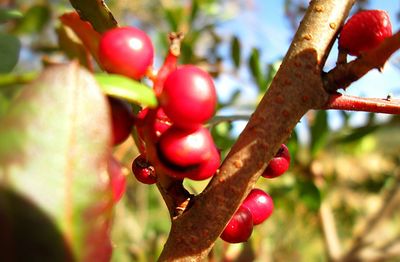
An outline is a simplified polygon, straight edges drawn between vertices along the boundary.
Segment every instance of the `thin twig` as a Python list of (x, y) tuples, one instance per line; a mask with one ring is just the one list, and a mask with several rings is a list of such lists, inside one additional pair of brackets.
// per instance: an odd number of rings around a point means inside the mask
[(364, 53), (358, 58), (348, 63), (344, 64), (339, 64), (324, 76), (324, 85), (326, 90), (331, 93), (335, 93), (339, 89), (345, 89), (352, 83), (359, 79), (371, 70), (374, 69), (382, 70), (382, 69), (387, 61), (393, 53), (400, 49), (400, 31), (392, 36), (386, 39), (377, 47), (371, 50)]
[(400, 114), (400, 99), (394, 99), (389, 97), (383, 98), (364, 98), (360, 97), (350, 96), (343, 94), (336, 93), (332, 94), (329, 100), (326, 105), (322, 108), (327, 110), (332, 109), (340, 110), (357, 111), (378, 113), (395, 114)]

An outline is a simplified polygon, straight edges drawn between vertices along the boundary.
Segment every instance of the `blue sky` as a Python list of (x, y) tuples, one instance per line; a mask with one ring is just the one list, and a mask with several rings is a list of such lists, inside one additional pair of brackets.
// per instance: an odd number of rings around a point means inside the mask
[[(246, 60), (252, 47), (260, 48), (262, 52), (262, 59), (263, 63), (270, 63), (278, 60), (284, 56), (289, 46), (292, 37), (294, 33), (290, 27), (289, 23), (284, 14), (284, 0), (267, 1), (263, 0), (248, 1), (238, 10), (234, 10), (234, 18), (228, 20), (218, 28), (218, 33), (224, 38), (228, 39), (234, 35), (240, 36), (242, 46), (242, 58)], [(395, 54), (387, 64), (383, 73), (374, 70), (352, 85), (346, 92), (348, 94), (369, 97), (386, 97), (389, 93), (396, 97), (400, 95), (400, 70), (394, 67), (394, 63), (400, 64), (399, 54)], [(243, 91), (242, 103), (246, 104), (246, 100), (253, 102), (256, 96), (256, 91), (245, 65), (240, 71), (238, 76), (234, 79), (230, 76), (226, 75), (222, 75), (216, 82), (219, 95), (223, 100), (228, 98), (231, 92), (237, 88), (241, 88)], [(398, 31), (400, 27), (396, 17), (396, 12), (400, 11), (400, 5), (398, 1), (388, 0), (374, 0), (369, 3), (368, 9), (382, 9), (388, 12), (392, 22), (393, 32)], [(338, 128), (341, 124), (341, 119), (336, 112), (330, 111), (330, 124), (332, 128)], [(358, 125), (362, 124), (366, 117), (366, 113), (354, 113), (351, 119), (351, 123)], [(335, 45), (327, 62), (327, 67), (331, 67), (335, 64), (335, 60), (337, 55), (337, 46)], [(246, 123), (242, 122), (236, 124), (236, 132), (240, 132)], [(229, 56), (229, 47), (226, 46), (220, 49), (223, 55)], [(228, 63), (225, 65), (228, 69), (233, 66)], [(380, 118), (384, 119), (388, 117), (381, 114)], [(250, 113), (245, 111), (240, 111), (239, 113)], [(301, 125), (297, 129), (302, 129)], [(223, 113), (232, 113), (228, 111)]]

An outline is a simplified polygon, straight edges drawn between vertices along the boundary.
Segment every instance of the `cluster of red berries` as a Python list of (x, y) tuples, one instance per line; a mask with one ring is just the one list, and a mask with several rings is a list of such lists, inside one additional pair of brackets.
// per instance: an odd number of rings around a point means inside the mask
[[(260, 189), (253, 189), (245, 199), (226, 226), (220, 237), (225, 241), (231, 243), (238, 243), (247, 241), (251, 235), (253, 230), (253, 226), (261, 224), (270, 217), (274, 209), (274, 204), (272, 198), (267, 193)], [(266, 178), (273, 178), (278, 177), (285, 173), (288, 169), (290, 164), (290, 155), (286, 145), (282, 144), (276, 155), (274, 157), (269, 163), (262, 176)]]

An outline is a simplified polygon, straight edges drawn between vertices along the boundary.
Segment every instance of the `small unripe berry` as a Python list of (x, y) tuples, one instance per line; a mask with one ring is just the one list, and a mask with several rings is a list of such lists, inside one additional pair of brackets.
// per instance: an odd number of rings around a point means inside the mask
[(260, 224), (270, 217), (274, 209), (274, 206), (272, 198), (266, 193), (263, 190), (259, 189), (253, 189), (246, 198), (243, 202), (242, 205), (248, 208), (252, 214), (254, 226)]
[(141, 155), (139, 155), (139, 156), (135, 158), (132, 164), (132, 171), (137, 180), (142, 183), (147, 184), (153, 184), (157, 182), (155, 170), (153, 166), (148, 162), (145, 156)]
[(347, 21), (343, 27), (339, 37), (339, 48), (351, 55), (358, 56), (363, 52), (377, 47), (384, 39), (392, 35), (392, 30), (389, 16), (384, 10), (366, 10), (355, 14)]
[(239, 208), (232, 217), (226, 226), (220, 237), (222, 239), (227, 242), (231, 243), (235, 243), (246, 242), (252, 234), (253, 228), (253, 222), (252, 215), (250, 211), (247, 207), (241, 206)]
[(215, 111), (217, 100), (215, 87), (212, 79), (210, 75), (196, 66), (190, 65), (185, 65), (172, 72), (167, 78), (164, 84), (160, 97), (160, 104), (166, 113), (175, 125), (185, 128), (196, 128), (211, 118)]
[(282, 144), (276, 155), (274, 157), (269, 163), (267, 167), (264, 171), (262, 175), (263, 177), (268, 178), (274, 178), (280, 176), (286, 172), (289, 168), (290, 164), (290, 154), (288, 149), (286, 145)]
[(151, 41), (147, 34), (138, 28), (132, 27), (118, 27), (105, 32), (101, 37), (99, 44), (99, 48), (98, 52), (100, 63), (104, 69), (108, 72), (123, 75), (135, 79), (140, 79), (145, 75), (148, 68), (152, 65), (154, 57), (154, 49)]
[(111, 112), (112, 128), (113, 139), (112, 140), (113, 145), (117, 145), (121, 143), (126, 140), (129, 136), (133, 127), (133, 114), (131, 106), (126, 102), (122, 100), (112, 97), (108, 97)]

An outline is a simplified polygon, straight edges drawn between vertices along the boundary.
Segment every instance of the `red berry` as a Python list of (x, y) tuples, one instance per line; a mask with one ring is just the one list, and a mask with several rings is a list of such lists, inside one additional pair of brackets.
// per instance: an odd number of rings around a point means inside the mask
[(254, 226), (260, 224), (266, 220), (268, 218), (269, 218), (273, 211), (274, 207), (273, 201), (271, 197), (261, 189), (253, 189), (246, 198), (243, 202), (242, 205), (248, 208), (252, 214)]
[(384, 39), (392, 35), (392, 30), (389, 16), (384, 10), (368, 10), (366, 11), (362, 11), (352, 16), (344, 25), (339, 38), (339, 48), (345, 51), (351, 55), (358, 56), (363, 52), (377, 47)]
[(216, 172), (220, 164), (221, 159), (219, 151), (214, 147), (212, 147), (211, 154), (209, 160), (204, 161), (201, 163), (193, 170), (188, 171), (185, 176), (186, 177), (190, 179), (199, 181), (207, 179), (213, 176)]
[(205, 122), (213, 116), (216, 107), (217, 99), (215, 87), (212, 79), (210, 75), (204, 71), (192, 65), (187, 65), (179, 68), (170, 74), (167, 78), (160, 96), (160, 103), (165, 112), (176, 125), (186, 128), (194, 128)]
[(197, 130), (182, 129), (174, 125), (166, 131), (160, 138), (159, 145), (160, 152), (168, 162), (181, 167), (186, 167), (192, 165), (196, 165), (205, 161), (208, 161), (212, 156), (212, 150), (215, 146), (209, 130), (201, 126)]
[(119, 144), (126, 140), (129, 136), (131, 132), (133, 125), (133, 114), (131, 106), (126, 102), (122, 100), (112, 97), (108, 97), (111, 113), (112, 127), (113, 139), (112, 141), (113, 145)]
[(134, 27), (120, 27), (109, 30), (102, 35), (99, 44), (99, 59), (102, 66), (107, 72), (119, 74), (136, 79), (140, 79), (145, 75), (148, 68), (152, 65), (154, 57), (154, 49), (150, 39), (146, 33)]
[[(166, 131), (172, 124), (171, 120), (168, 117), (164, 112), (164, 111), (160, 106), (157, 110), (153, 126), (152, 128), (156, 137), (158, 137)], [(141, 121), (143, 121), (146, 116), (147, 115), (149, 110), (148, 108), (144, 108), (137, 114), (137, 118)], [(140, 127), (138, 130), (140, 138), (144, 137), (143, 131)]]
[(278, 152), (275, 156), (269, 163), (267, 167), (264, 171), (262, 175), (263, 177), (268, 178), (274, 178), (280, 176), (286, 172), (289, 168), (290, 164), (290, 154), (288, 149), (286, 145), (282, 144)]
[(230, 220), (226, 226), (220, 237), (225, 241), (231, 243), (235, 243), (246, 242), (252, 234), (253, 228), (253, 220), (252, 215), (249, 209), (241, 205), (239, 208)]
[(112, 189), (114, 202), (116, 202), (120, 200), (124, 193), (126, 189), (126, 178), (122, 172), (122, 168), (120, 164), (114, 157), (110, 157), (108, 164), (108, 172), (110, 179), (110, 184)]
[(153, 166), (148, 162), (145, 156), (141, 155), (139, 155), (139, 156), (135, 158), (132, 164), (132, 171), (137, 180), (145, 184), (153, 184), (157, 182), (155, 170)]

